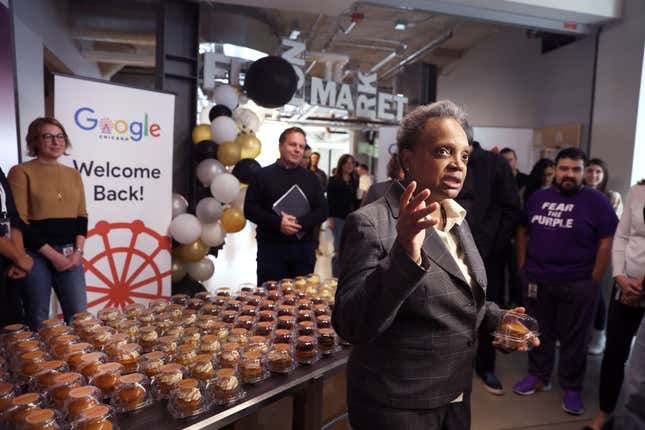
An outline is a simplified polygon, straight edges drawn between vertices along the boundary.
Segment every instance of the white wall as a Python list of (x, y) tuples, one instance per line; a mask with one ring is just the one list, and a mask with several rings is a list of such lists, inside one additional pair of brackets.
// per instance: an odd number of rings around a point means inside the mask
[(70, 35), (66, 14), (68, 6), (66, 1), (50, 0), (17, 0), (12, 3), (13, 9), (17, 78), (19, 120), (20, 124), (20, 139), (23, 145), (29, 123), (35, 118), (44, 115), (44, 67), (43, 60), (45, 46), (76, 75), (88, 77), (100, 78), (100, 74), (97, 64), (83, 59)]
[(643, 52), (645, 37), (645, 3), (641, 0), (624, 0), (623, 20), (604, 29), (600, 36), (591, 145), (591, 156), (602, 158), (609, 164), (610, 172), (609, 187), (624, 194), (631, 184), (632, 163), (645, 164), (645, 159), (635, 160), (634, 153), (637, 117), (643, 62)]
[(583, 148), (587, 141), (593, 69), (594, 38), (589, 37), (542, 55), (540, 41), (526, 38), (525, 30), (512, 28), (502, 31), (472, 49), (455, 65), (449, 68), (447, 73), (440, 75), (438, 82), (438, 99), (447, 98), (464, 105), (473, 125), (491, 127), (533, 128), (573, 123), (583, 123)]
[(635, 138), (634, 154), (633, 156), (631, 178), (630, 184), (633, 184), (645, 178), (645, 48), (644, 50), (643, 65), (642, 72), (637, 122)]
[(538, 98), (535, 83), (540, 77), (536, 66), (540, 48), (539, 40), (529, 40), (524, 35), (525, 31), (518, 29), (507, 29), (493, 36), (468, 51), (464, 57), (439, 76), (437, 86), (437, 99), (449, 99), (464, 106), (473, 125), (495, 127), (518, 127), (533, 128), (539, 126)]

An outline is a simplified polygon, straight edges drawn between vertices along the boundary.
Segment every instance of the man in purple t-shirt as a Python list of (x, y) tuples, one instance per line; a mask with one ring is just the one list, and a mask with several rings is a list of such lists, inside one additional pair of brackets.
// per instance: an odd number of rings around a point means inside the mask
[(528, 395), (549, 390), (551, 374), (554, 366), (556, 341), (560, 340), (559, 381), (565, 392), (562, 407), (568, 413), (579, 415), (584, 412), (581, 392), (586, 366), (587, 347), (590, 340), (594, 311), (599, 294), (599, 282), (609, 263), (612, 240), (618, 221), (612, 206), (602, 193), (582, 185), (585, 155), (579, 148), (566, 148), (559, 152), (556, 159), (555, 186), (534, 193), (527, 201), (517, 239), (518, 263), (526, 278), (524, 292), (529, 314), (535, 316), (540, 326), (541, 338), (541, 347), (529, 353), (528, 375), (514, 386), (514, 392), (521, 395)]

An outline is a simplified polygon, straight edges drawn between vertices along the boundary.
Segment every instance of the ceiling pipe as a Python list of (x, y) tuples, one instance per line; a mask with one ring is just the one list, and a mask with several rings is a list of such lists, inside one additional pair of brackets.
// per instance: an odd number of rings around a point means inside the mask
[(389, 54), (370, 69), (369, 72), (370, 74), (375, 72), (395, 57), (397, 56), (397, 52), (395, 51)]
[(305, 75), (309, 74), (310, 71), (314, 68), (318, 61), (317, 60), (313, 60), (307, 68), (304, 73)]
[(351, 42), (349, 41), (335, 41), (334, 45), (353, 47), (363, 49), (369, 49), (373, 50), (386, 51), (395, 52), (398, 48), (394, 47), (390, 47), (374, 45), (369, 45)]
[(434, 40), (421, 48), (402, 60), (394, 66), (386, 71), (380, 77), (384, 79), (397, 72), (403, 67), (414, 62), (420, 58), (421, 56), (430, 52), (452, 37), (453, 33), (453, 29), (451, 28)]

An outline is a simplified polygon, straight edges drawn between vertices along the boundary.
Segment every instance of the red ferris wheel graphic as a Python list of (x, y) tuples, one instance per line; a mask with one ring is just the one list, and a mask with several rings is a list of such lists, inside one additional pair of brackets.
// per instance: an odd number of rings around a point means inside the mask
[[(89, 250), (93, 248), (99, 251), (83, 261), (87, 280), (88, 308), (96, 307), (123, 307), (128, 304), (167, 297), (169, 291), (164, 291), (164, 284), (170, 285), (169, 278), (171, 273), (169, 261), (171, 244), (170, 239), (145, 226), (141, 219), (130, 222), (114, 222), (100, 221), (88, 232), (87, 241), (92, 245)], [(169, 262), (159, 267), (160, 261)]]

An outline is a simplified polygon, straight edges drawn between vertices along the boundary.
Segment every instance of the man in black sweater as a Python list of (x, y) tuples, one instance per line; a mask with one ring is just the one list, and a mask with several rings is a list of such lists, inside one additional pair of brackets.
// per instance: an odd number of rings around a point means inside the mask
[[(320, 183), (314, 173), (300, 167), (306, 145), (306, 134), (301, 128), (293, 127), (283, 131), (279, 139), (280, 158), (275, 163), (260, 170), (255, 176), (249, 185), (246, 195), (244, 208), (245, 216), (257, 225), (257, 267), (258, 285), (268, 280), (278, 280), (282, 278), (303, 275), (313, 272), (315, 264), (316, 241), (313, 235), (314, 227), (322, 223), (327, 217), (327, 206)], [(273, 204), (294, 185), (298, 185), (309, 201), (310, 212), (298, 218), (288, 213), (276, 214), (273, 209)]]
[[(508, 162), (501, 156), (481, 148), (479, 142), (472, 140), (471, 145), (471, 152), (468, 164), (468, 171), (462, 190), (456, 200), (467, 210), (466, 218), (470, 227), (476, 244), (484, 263), (488, 280), (487, 299), (501, 305), (504, 297), (504, 253), (514, 233), (520, 218), (520, 201), (515, 180)], [(491, 343), (491, 336), (489, 332), (480, 332), (476, 363), (476, 372), (484, 382), (486, 390), (497, 395), (503, 395), (503, 388), (495, 374), (495, 352)]]

